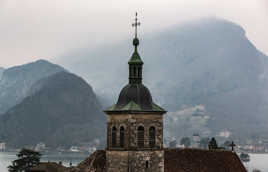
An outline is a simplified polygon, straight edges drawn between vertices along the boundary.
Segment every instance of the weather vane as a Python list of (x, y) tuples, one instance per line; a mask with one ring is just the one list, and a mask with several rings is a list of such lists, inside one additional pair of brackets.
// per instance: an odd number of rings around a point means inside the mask
[(132, 27), (135, 27), (135, 38), (137, 38), (137, 27), (140, 26), (140, 22), (138, 22), (138, 20), (137, 15), (138, 15), (136, 11), (136, 15), (135, 13), (136, 17), (135, 18), (135, 23), (132, 24)]

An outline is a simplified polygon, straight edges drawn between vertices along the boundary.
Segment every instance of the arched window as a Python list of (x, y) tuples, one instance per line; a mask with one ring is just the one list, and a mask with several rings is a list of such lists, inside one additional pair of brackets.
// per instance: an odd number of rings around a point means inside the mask
[(156, 136), (155, 131), (155, 127), (150, 127), (149, 130), (149, 145), (150, 147), (154, 147), (155, 145), (155, 138)]
[(139, 126), (138, 128), (137, 135), (137, 141), (138, 147), (142, 148), (143, 146), (144, 148), (144, 127), (143, 126)]
[(133, 67), (134, 71), (133, 72), (133, 76), (136, 77), (136, 67)]
[(147, 160), (145, 165), (147, 170), (148, 167), (149, 169), (149, 162)]
[(122, 125), (120, 128), (120, 147), (122, 147), (123, 149), (124, 145), (124, 128)]
[(116, 147), (116, 140), (117, 130), (115, 126), (112, 128), (112, 147)]
[(141, 67), (138, 67), (138, 77), (141, 77)]

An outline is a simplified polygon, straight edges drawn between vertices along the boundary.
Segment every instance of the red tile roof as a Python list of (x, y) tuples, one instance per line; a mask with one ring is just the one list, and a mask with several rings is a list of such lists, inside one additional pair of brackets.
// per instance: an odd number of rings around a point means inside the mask
[(106, 172), (106, 151), (102, 150), (97, 150), (86, 159), (79, 164), (78, 163), (77, 167), (80, 171), (79, 172), (83, 171), (84, 172), (92, 171), (97, 172)]
[(41, 162), (38, 166), (34, 167), (27, 171), (30, 172), (66, 172), (67, 170), (67, 168), (61, 165), (54, 162)]
[(244, 166), (237, 155), (237, 154), (230, 151), (218, 150), (214, 150), (192, 149), (166, 149), (165, 152), (165, 172), (246, 172), (246, 170)]
[[(215, 150), (191, 149), (165, 149), (164, 164), (164, 171), (167, 172), (246, 172), (246, 170), (236, 153), (230, 152), (232, 151)], [(65, 168), (55, 163), (43, 163), (37, 168), (34, 170), (42, 170), (46, 169), (46, 172), (57, 172), (52, 167), (56, 167), (59, 172), (62, 170), (65, 172), (92, 172), (90, 171), (99, 172), (106, 172), (106, 152), (103, 150), (98, 150), (92, 154), (86, 159), (75, 167)]]

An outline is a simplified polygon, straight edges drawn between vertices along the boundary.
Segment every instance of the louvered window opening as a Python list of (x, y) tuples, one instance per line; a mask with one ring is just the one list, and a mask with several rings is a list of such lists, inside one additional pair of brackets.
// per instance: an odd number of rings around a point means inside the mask
[(124, 127), (121, 127), (120, 130), (120, 147), (123, 148), (124, 146), (124, 136), (125, 138), (124, 134), (125, 135), (124, 131)]
[(138, 137), (137, 138), (138, 147), (143, 148), (144, 146), (144, 127), (140, 126), (138, 129), (137, 134)]
[(151, 148), (155, 147), (155, 139), (156, 135), (155, 131), (155, 127), (150, 127), (149, 132), (149, 145)]
[(112, 147), (116, 147), (116, 143), (117, 145), (116, 140), (117, 131), (116, 127), (113, 127), (112, 130)]

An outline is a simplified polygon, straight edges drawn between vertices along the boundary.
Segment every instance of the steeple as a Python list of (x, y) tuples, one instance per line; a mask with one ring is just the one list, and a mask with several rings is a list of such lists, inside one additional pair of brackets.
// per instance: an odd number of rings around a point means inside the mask
[(135, 16), (135, 21), (132, 25), (135, 29), (135, 36), (133, 40), (134, 50), (133, 54), (128, 62), (129, 66), (129, 83), (121, 90), (117, 103), (106, 110), (104, 111), (108, 114), (122, 113), (124, 114), (128, 113), (137, 114), (143, 113), (142, 114), (146, 113), (155, 114), (163, 114), (167, 112), (162, 108), (153, 102), (152, 97), (150, 91), (142, 82), (142, 74), (143, 62), (140, 57), (138, 50), (139, 40), (137, 34), (137, 27), (141, 25), (139, 21), (138, 23), (137, 12)]
[(128, 62), (129, 66), (129, 82), (120, 92), (117, 103), (110, 107), (104, 111), (107, 115), (107, 138), (106, 161), (106, 172), (139, 172), (143, 171), (154, 172), (164, 172), (164, 160), (163, 137), (163, 116), (166, 112), (165, 110), (153, 102), (150, 91), (142, 82), (142, 71), (143, 63), (138, 52), (139, 40), (137, 36), (137, 28), (140, 24), (137, 17), (137, 12), (136, 14), (135, 21), (132, 25), (135, 29), (135, 36), (133, 40), (134, 50), (133, 54)]
[(134, 52), (131, 57), (131, 58), (128, 63), (129, 65), (129, 84), (141, 84), (142, 82), (142, 71), (143, 61), (141, 59), (137, 49), (138, 49), (139, 41), (138, 37), (137, 36), (137, 27), (140, 26), (140, 22), (138, 22), (137, 13), (136, 11), (135, 23), (132, 24), (133, 27), (135, 27), (135, 36), (133, 40), (133, 44), (135, 48), (134, 47)]

